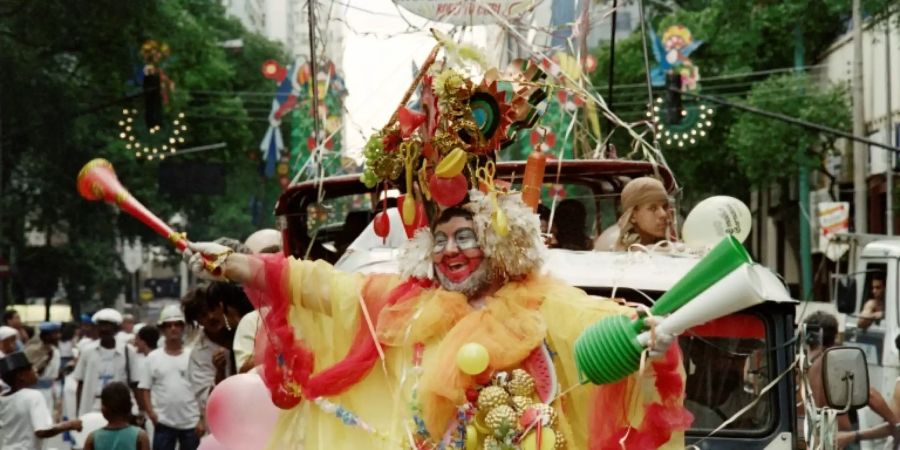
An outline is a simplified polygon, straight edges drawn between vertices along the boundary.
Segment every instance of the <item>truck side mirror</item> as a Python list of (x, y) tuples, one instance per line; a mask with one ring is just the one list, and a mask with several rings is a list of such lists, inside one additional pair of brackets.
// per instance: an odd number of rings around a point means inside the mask
[(832, 347), (824, 351), (823, 358), (822, 374), (826, 400), (830, 408), (845, 411), (849, 409), (856, 409), (866, 406), (868, 402), (869, 383), (867, 365), (865, 355), (861, 348), (853, 347)]
[(837, 280), (836, 287), (836, 305), (839, 312), (846, 314), (853, 314), (856, 310), (856, 303), (857, 287), (856, 279), (852, 276), (846, 276)]

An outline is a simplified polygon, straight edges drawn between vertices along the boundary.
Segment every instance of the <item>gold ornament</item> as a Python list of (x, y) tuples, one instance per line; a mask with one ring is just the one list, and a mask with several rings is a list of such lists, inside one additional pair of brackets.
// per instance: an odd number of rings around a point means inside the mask
[(502, 388), (498, 386), (488, 386), (481, 390), (478, 397), (477, 404), (478, 408), (484, 411), (488, 411), (502, 405), (506, 405), (509, 400), (509, 394)]
[(522, 369), (515, 369), (512, 373), (512, 378), (509, 384), (508, 388), (511, 394), (515, 396), (522, 396), (529, 397), (535, 392), (535, 382), (532, 376)]
[(518, 395), (516, 395), (511, 398), (511, 402), (514, 407), (518, 412), (522, 412), (529, 406), (534, 402), (530, 397)]
[(554, 408), (548, 404), (540, 403), (534, 403), (529, 407), (537, 410), (539, 416), (544, 420), (549, 421), (544, 423), (547, 426), (556, 427), (558, 421), (558, 417), (556, 412)]
[(504, 427), (509, 428), (514, 427), (517, 419), (517, 415), (513, 408), (507, 405), (500, 405), (491, 410), (487, 415), (485, 419), (485, 424), (495, 432), (501, 431)]
[(556, 437), (554, 445), (554, 450), (565, 450), (566, 448), (567, 443), (565, 438), (562, 432), (557, 432), (555, 435)]

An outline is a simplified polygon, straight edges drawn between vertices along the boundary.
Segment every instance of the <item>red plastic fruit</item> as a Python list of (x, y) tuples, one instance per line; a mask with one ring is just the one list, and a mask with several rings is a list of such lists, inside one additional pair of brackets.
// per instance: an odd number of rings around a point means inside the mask
[[(421, 202), (415, 202), (415, 214), (412, 223), (408, 225), (402, 219), (404, 230), (408, 238), (412, 238), (416, 231), (420, 228), (428, 226), (428, 222), (423, 203)], [(398, 208), (401, 212), (401, 220), (402, 218), (402, 213), (405, 202), (409, 197), (406, 195), (398, 197)]]
[(383, 238), (387, 237), (390, 231), (390, 220), (386, 212), (382, 211), (377, 214), (374, 219), (373, 228), (376, 235)]
[(462, 173), (452, 178), (442, 178), (432, 174), (429, 179), (429, 188), (432, 198), (439, 204), (446, 207), (457, 205), (465, 198), (467, 191), (467, 185), (465, 176)]

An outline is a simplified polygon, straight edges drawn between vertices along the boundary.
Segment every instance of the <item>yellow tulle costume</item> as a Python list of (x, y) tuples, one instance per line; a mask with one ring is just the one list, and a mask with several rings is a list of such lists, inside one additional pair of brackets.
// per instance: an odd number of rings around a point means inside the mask
[[(363, 378), (340, 395), (311, 401), (307, 399), (281, 416), (267, 448), (312, 450), (440, 448), (441, 438), (459, 413), (458, 407), (467, 402), (467, 391), (475, 384), (473, 379), (458, 369), (455, 358), (459, 347), (468, 342), (480, 343), (489, 351), (491, 368), (496, 371), (509, 371), (519, 367), (525, 357), (545, 341), (551, 352), (560, 394), (551, 403), (559, 419), (557, 428), (569, 449), (620, 448), (620, 440), (627, 448), (645, 448), (649, 441), (662, 448), (683, 448), (683, 432), (687, 424), (681, 408), (683, 375), (679, 359), (673, 359), (667, 380), (657, 376), (655, 364), (617, 385), (600, 388), (580, 382), (573, 354), (575, 340), (586, 327), (609, 315), (634, 314), (634, 310), (609, 300), (588, 296), (583, 291), (551, 278), (535, 275), (509, 282), (488, 298), (482, 309), (474, 309), (463, 295), (430, 286), (408, 301), (385, 306), (369, 321), (384, 355)], [(314, 354), (316, 370), (334, 364), (344, 358), (365, 315), (360, 305), (382, 300), (403, 282), (398, 276), (346, 274), (323, 262), (289, 260), (285, 263), (284, 287), (291, 303), (287, 317), (296, 334)], [(673, 383), (676, 394), (661, 395), (661, 383)], [(681, 415), (679, 421), (670, 417), (673, 411)], [(649, 410), (660, 417), (651, 420)], [(662, 438), (657, 432), (668, 426)], [(459, 448), (451, 442), (445, 448)]]

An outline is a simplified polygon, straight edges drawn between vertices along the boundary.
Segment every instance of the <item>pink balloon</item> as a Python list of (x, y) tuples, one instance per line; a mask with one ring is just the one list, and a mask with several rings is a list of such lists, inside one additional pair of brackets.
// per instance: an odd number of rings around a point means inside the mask
[(271, 401), (269, 392), (259, 375), (252, 372), (229, 377), (216, 386), (210, 394), (207, 405), (207, 419), (209, 428), (214, 437), (228, 450), (257, 450), (265, 447), (271, 434), (280, 411)]
[(202, 438), (198, 447), (197, 450), (228, 450), (225, 446), (220, 443), (214, 436), (210, 434)]

